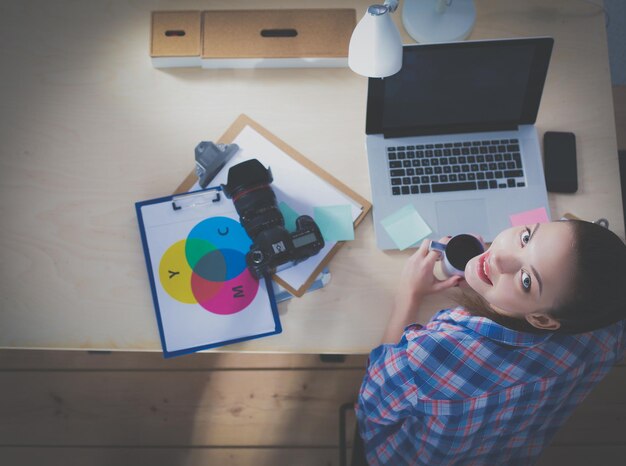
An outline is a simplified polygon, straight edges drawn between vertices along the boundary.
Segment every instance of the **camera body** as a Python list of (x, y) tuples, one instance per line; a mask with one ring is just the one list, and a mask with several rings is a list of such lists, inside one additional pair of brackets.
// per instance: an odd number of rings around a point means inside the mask
[(296, 263), (316, 254), (324, 247), (324, 241), (318, 226), (310, 216), (302, 215), (296, 219), (296, 232), (290, 233), (285, 227), (284, 218), (278, 207), (275, 194), (270, 185), (273, 180), (271, 170), (266, 168), (255, 158), (235, 165), (229, 169), (227, 184), (221, 186), (227, 198), (232, 199), (243, 227), (253, 242), (246, 256), (246, 263), (253, 276), (257, 279), (274, 273), (278, 266), (291, 262)]

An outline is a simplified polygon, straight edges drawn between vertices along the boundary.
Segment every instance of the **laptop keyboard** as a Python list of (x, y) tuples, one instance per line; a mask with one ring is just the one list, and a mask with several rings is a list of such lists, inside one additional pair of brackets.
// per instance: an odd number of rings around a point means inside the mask
[(498, 140), (467, 141), (463, 142), (387, 147), (388, 165), (393, 195), (402, 195), (490, 189), (505, 189), (525, 186), (525, 179), (522, 164), (518, 139), (502, 139)]

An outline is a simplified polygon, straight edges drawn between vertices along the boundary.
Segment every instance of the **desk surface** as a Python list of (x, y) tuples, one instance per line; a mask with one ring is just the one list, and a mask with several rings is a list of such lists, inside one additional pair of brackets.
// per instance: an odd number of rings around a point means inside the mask
[[(135, 350), (161, 351), (133, 202), (163, 195), (173, 191), (193, 166), (193, 149), (199, 140), (216, 139), (241, 112), (247, 114), (362, 195), (371, 200), (364, 141), (366, 80), (345, 69), (217, 70), (185, 69), (157, 70), (151, 66), (148, 53), (149, 11), (166, 9), (161, 1), (57, 2), (11, 0), (0, 5), (0, 103), (0, 347)], [(608, 218), (614, 231), (624, 238), (624, 225), (619, 190), (618, 163), (604, 18), (599, 8), (581, 0), (543, 1), (477, 0), (477, 22), (470, 39), (547, 35), (555, 37), (555, 46), (537, 123), (539, 130), (572, 130), (578, 138), (579, 192), (575, 195), (549, 195), (554, 217), (569, 211), (585, 219)], [(331, 353), (366, 353), (379, 342), (391, 307), (395, 280), (410, 252), (383, 252), (376, 249), (370, 215), (356, 232), (356, 240), (345, 245), (331, 263), (332, 280), (326, 288), (280, 305), (284, 334), (230, 347), (226, 350)], [(355, 7), (360, 19), (370, 1), (338, 0), (323, 2), (294, 2), (295, 7)], [(234, 0), (227, 8), (279, 8), (284, 2)], [(224, 2), (188, 1), (174, 8), (199, 9), (224, 8)], [(450, 302), (446, 295), (430, 299), (424, 307), (424, 318)], [(405, 44), (413, 42), (403, 32)]]

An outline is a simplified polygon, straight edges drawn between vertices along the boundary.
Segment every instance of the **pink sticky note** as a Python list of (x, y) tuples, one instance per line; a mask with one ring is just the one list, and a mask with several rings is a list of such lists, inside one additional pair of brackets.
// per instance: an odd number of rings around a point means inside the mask
[(536, 209), (510, 215), (510, 221), (513, 226), (527, 225), (531, 224), (542, 223), (546, 223), (550, 222), (545, 207), (541, 207)]

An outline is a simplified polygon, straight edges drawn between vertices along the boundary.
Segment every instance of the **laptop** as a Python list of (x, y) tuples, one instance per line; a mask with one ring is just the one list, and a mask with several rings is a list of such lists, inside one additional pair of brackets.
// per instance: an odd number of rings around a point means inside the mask
[(396, 244), (380, 221), (411, 203), (432, 230), (431, 239), (462, 233), (480, 234), (487, 241), (492, 241), (497, 234), (510, 226), (509, 215), (543, 207), (549, 209), (539, 141), (535, 124), (553, 45), (553, 38), (522, 38), (518, 39), (475, 41), (403, 46), (403, 68), (390, 78), (369, 78), (366, 123), (366, 140), (377, 246), (382, 249), (397, 249)]

